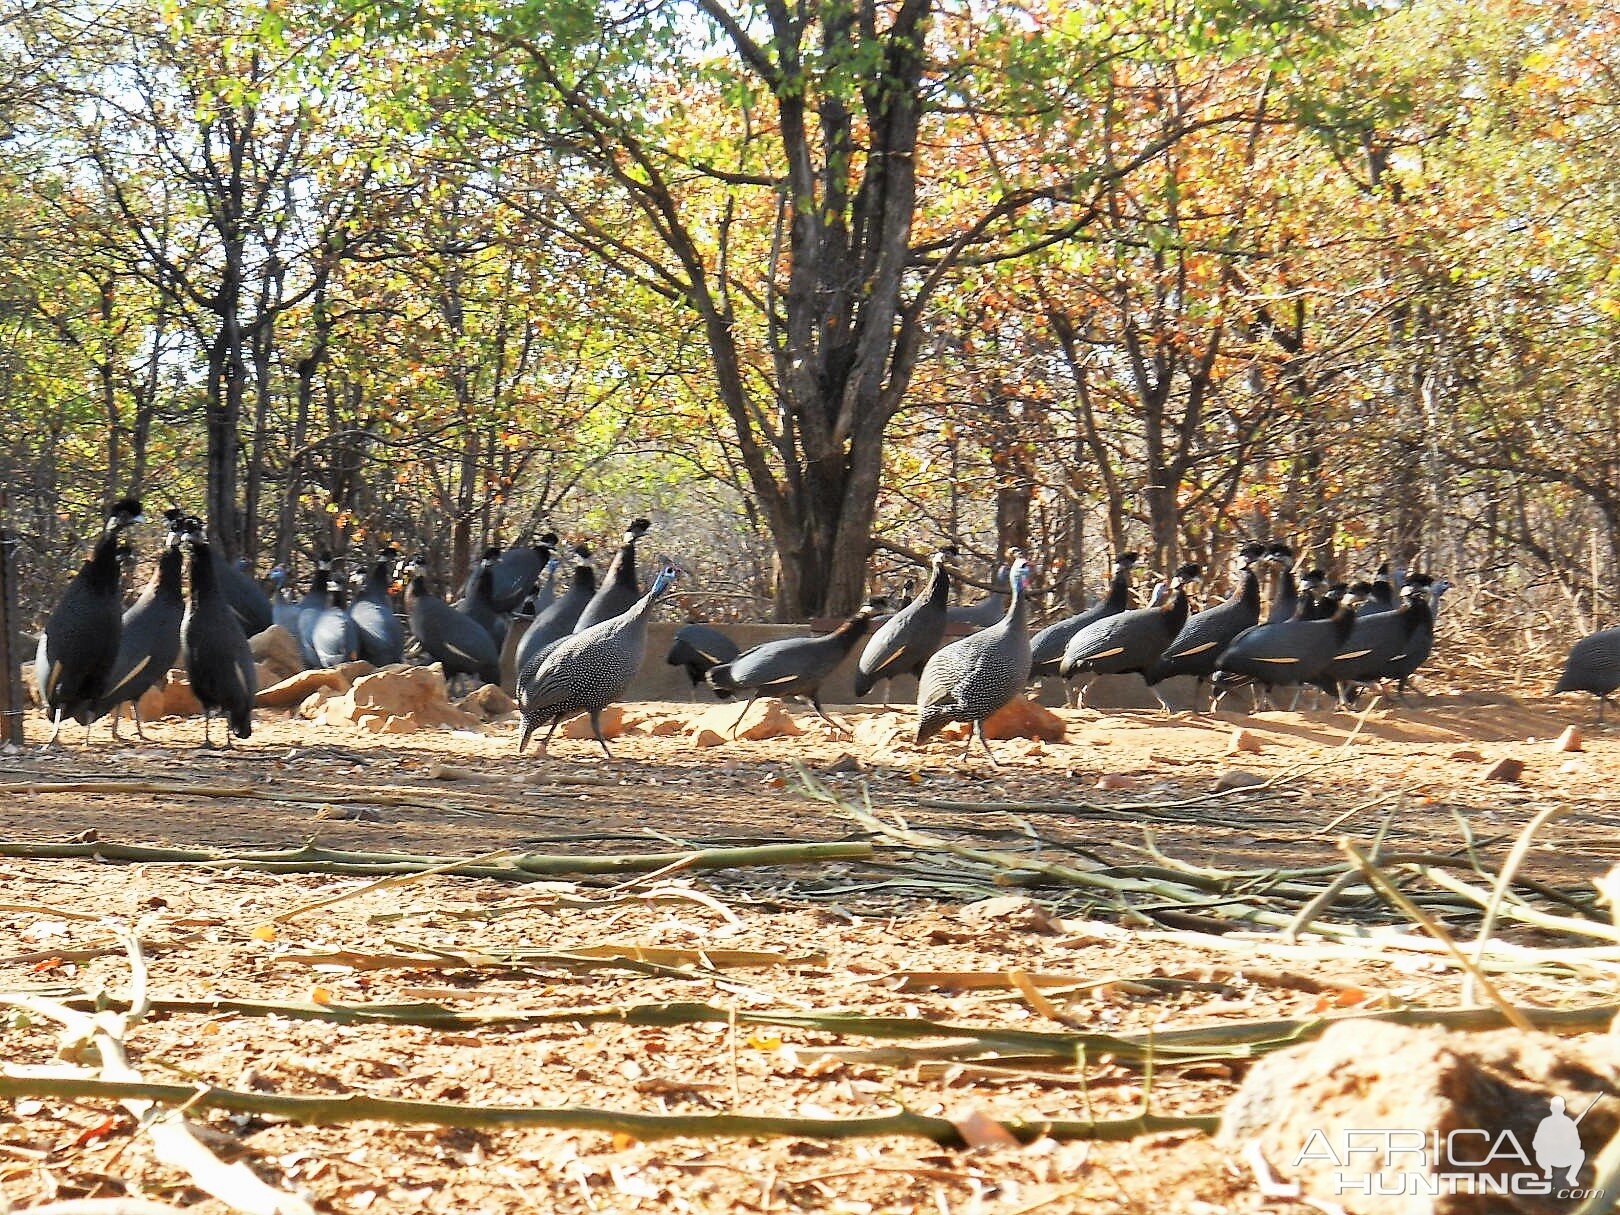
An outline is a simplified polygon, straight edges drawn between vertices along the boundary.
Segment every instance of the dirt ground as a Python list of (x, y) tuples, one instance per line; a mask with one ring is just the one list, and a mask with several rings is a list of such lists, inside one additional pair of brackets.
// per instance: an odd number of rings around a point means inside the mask
[[(1440, 694), (1411, 709), (1375, 709), (1363, 722), (1328, 712), (1190, 716), (1068, 711), (1065, 743), (997, 743), (1005, 770), (958, 765), (954, 746), (865, 748), (804, 717), (805, 736), (697, 750), (686, 738), (626, 734), (607, 763), (589, 741), (557, 740), (548, 760), (514, 755), (515, 726), (382, 739), (263, 711), (253, 738), (234, 752), (200, 751), (198, 721), (155, 722), (147, 745), (0, 754), (0, 990), (11, 994), (127, 993), (131, 970), (116, 933), (138, 933), (153, 997), (338, 1006), (418, 1001), (453, 1010), (536, 1013), (693, 1001), (747, 1015), (845, 1010), (971, 1026), (1129, 1033), (1397, 1006), (1456, 1006), (1458, 977), (1433, 955), (1289, 945), (1254, 934), (1177, 931), (1173, 920), (1127, 926), (1093, 895), (1056, 885), (1027, 891), (1050, 915), (978, 904), (1006, 887), (880, 853), (872, 861), (755, 869), (520, 884), (438, 874), (315, 907), (370, 880), (346, 875), (18, 857), (15, 843), (84, 840), (236, 852), (299, 846), (470, 858), (503, 851), (581, 856), (863, 838), (847, 814), (802, 797), (793, 764), (929, 834), (1079, 865), (1124, 865), (1158, 853), (1198, 867), (1334, 865), (1339, 835), (1405, 852), (1500, 856), (1538, 810), (1572, 808), (1542, 834), (1525, 875), (1573, 889), (1620, 860), (1620, 732), (1587, 728), (1584, 751), (1567, 755), (1551, 745), (1565, 725), (1591, 717), (1587, 703)], [(942, 1148), (923, 1139), (683, 1138), (650, 1142), (597, 1130), (412, 1128), (379, 1122), (311, 1128), (273, 1117), (192, 1111), (211, 1149), (327, 1212), (773, 1211), (884, 1212), (1285, 1212), (1313, 1209), (1260, 1194), (1249, 1166), (1192, 1129), (1120, 1141), (1006, 1143), (996, 1121), (1130, 1117), (1149, 1099), (1156, 1114), (1218, 1114), (1244, 1074), (1241, 1059), (1142, 1068), (1101, 1057), (1076, 1068), (931, 1056), (925, 1045), (727, 1021), (657, 1026), (555, 1020), (481, 1027), (330, 1023), (217, 1009), (157, 1010), (129, 1033), (130, 1062), (147, 1080), (288, 1095), (364, 1094), (459, 1104), (856, 1119), (902, 1107), (955, 1121), (974, 1147)], [(46, 1098), (0, 1102), (0, 1193), (19, 1210), (53, 1200), (135, 1194), (205, 1213), (228, 1210), (164, 1162), (116, 1102)], [(58, 1029), (34, 1012), (0, 1020), (0, 1056), (9, 1067), (51, 1064)], [(1563, 1008), (1614, 996), (1591, 984), (1533, 972), (1500, 982), (1520, 1002)], [(1233, 767), (1276, 781), (1269, 789), (1195, 803), (1197, 812), (1162, 821), (1127, 807), (1197, 797)], [(554, 955), (671, 949), (644, 966), (556, 964)], [(1518, 782), (1483, 779), (1502, 757), (1525, 762)], [(448, 763), (486, 779), (434, 780), (433, 764)], [(1259, 751), (1228, 753), (1236, 726), (1250, 730)], [(1034, 1001), (1007, 973), (1042, 977)]]

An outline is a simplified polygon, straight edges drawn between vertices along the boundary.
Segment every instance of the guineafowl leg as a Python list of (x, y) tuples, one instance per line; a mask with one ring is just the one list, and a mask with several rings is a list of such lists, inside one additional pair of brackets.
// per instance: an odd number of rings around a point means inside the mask
[(114, 743), (123, 741), (118, 729), (119, 721), (122, 711), (122, 705), (114, 705), (109, 715), (110, 731)]
[(541, 756), (549, 757), (548, 747), (552, 737), (562, 720), (561, 714), (552, 718), (550, 727), (541, 742), (539, 752)]
[(1303, 690), (1302, 685), (1296, 685), (1289, 706), (1289, 712), (1293, 712), (1297, 709)]
[(985, 732), (983, 719), (974, 723), (969, 739), (969, 750), (971, 747), (973, 738), (976, 737), (980, 743), (993, 768), (999, 771), (1001, 767), (989, 745)]
[(53, 717), (53, 729), (47, 741), (44, 745), (47, 747), (57, 745), (63, 716), (62, 710), (58, 708)]
[(1173, 715), (1175, 710), (1165, 696), (1160, 691), (1156, 685), (1149, 688), (1150, 690), (1159, 703), (1162, 713), (1167, 716)]
[(1090, 676), (1081, 682), (1076, 689), (1073, 707), (1077, 709), (1083, 709), (1086, 707), (1084, 702), (1085, 694), (1095, 676)]
[(211, 710), (205, 705), (203, 710), (205, 733), (203, 747), (210, 748), (213, 746), (210, 734)]
[(142, 742), (148, 741), (144, 733), (143, 724), (138, 701), (131, 703), (131, 711), (135, 726), (136, 732)]
[(746, 717), (750, 708), (758, 697), (760, 693), (759, 689), (755, 689), (731, 728), (730, 732), (730, 736), (735, 739), (737, 731)]
[(1609, 704), (1607, 694), (1598, 698), (1598, 712), (1595, 724), (1600, 725), (1603, 723), (1603, 719), (1605, 708)]
[(827, 714), (820, 703), (818, 691), (809, 695), (809, 699), (817, 715), (840, 732), (848, 734), (852, 732), (848, 726), (836, 721)]
[(613, 760), (614, 758), (607, 744), (602, 732), (600, 710), (589, 710), (589, 717), (595, 737), (608, 760)]

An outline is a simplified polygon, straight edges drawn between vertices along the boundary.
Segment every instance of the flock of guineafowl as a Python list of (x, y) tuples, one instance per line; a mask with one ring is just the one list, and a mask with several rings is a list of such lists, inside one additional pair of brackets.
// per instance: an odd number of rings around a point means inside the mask
[[(289, 590), (281, 567), (270, 573), (271, 592), (211, 550), (201, 521), (175, 508), (165, 512), (166, 536), (154, 576), (133, 605), (123, 608), (120, 576), (132, 553), (124, 532), (143, 518), (139, 501), (124, 499), (111, 506), (101, 538), (52, 611), (37, 642), (35, 677), (56, 743), (64, 719), (86, 727), (110, 714), (115, 739), (122, 706), (133, 705), (182, 658), (204, 714), (204, 745), (212, 746), (211, 717), (225, 716), (229, 736), (249, 737), (257, 687), (250, 637), (278, 623), (296, 638), (306, 667), (332, 667), (359, 657), (379, 666), (406, 660), (407, 632), (394, 606), (393, 587), (402, 582), (405, 620), (416, 647), (451, 679), (499, 682), (502, 650), (511, 620), (529, 621), (514, 650), (521, 750), (543, 725), (542, 754), (560, 721), (585, 712), (606, 755), (600, 713), (624, 696), (642, 663), (651, 612), (682, 572), (664, 565), (643, 592), (636, 571), (636, 544), (651, 524), (634, 519), (600, 586), (585, 546), (574, 546), (568, 586), (558, 589), (559, 537), (548, 532), (531, 545), (487, 549), (453, 605), (429, 590), (425, 562), (385, 550), (344, 583), (324, 554), (302, 598)], [(1221, 603), (1194, 613), (1188, 589), (1201, 578), (1198, 565), (1181, 565), (1143, 608), (1131, 608), (1136, 553), (1118, 555), (1106, 595), (1089, 608), (1030, 634), (1029, 563), (1015, 552), (984, 600), (952, 607), (954, 548), (936, 551), (923, 590), (889, 614), (882, 598), (871, 600), (829, 634), (773, 640), (744, 651), (713, 625), (689, 624), (678, 630), (667, 659), (720, 696), (804, 698), (823, 719), (820, 688), (869, 633), (856, 665), (855, 692), (862, 697), (904, 675), (917, 677), (917, 740), (921, 745), (952, 721), (969, 724), (966, 757), (976, 737), (994, 765), (983, 723), (1039, 677), (1066, 680), (1076, 705), (1099, 674), (1139, 674), (1167, 713), (1173, 708), (1158, 686), (1178, 675), (1212, 688), (1211, 709), (1242, 685), (1258, 710), (1280, 689), (1324, 691), (1349, 708), (1367, 687), (1388, 684), (1403, 698), (1409, 677), (1431, 654), (1445, 580), (1381, 566), (1373, 580), (1331, 584), (1322, 570), (1298, 573), (1288, 546), (1249, 543), (1238, 552), (1235, 591)], [(1620, 683), (1620, 628), (1577, 641), (1555, 691), (1587, 691), (1599, 697), (1598, 717)], [(947, 642), (952, 623), (977, 629)], [(1269, 605), (1262, 600), (1262, 578), (1273, 580)], [(190, 596), (181, 577), (188, 553)]]

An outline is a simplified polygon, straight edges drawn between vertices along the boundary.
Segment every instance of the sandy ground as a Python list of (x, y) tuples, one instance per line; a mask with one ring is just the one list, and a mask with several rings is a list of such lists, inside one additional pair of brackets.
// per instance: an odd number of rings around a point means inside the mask
[[(380, 739), (265, 712), (251, 742), (233, 752), (199, 751), (196, 721), (155, 722), (148, 745), (0, 755), (6, 841), (96, 840), (242, 852), (303, 844), (369, 852), (472, 856), (505, 850), (580, 855), (855, 838), (854, 822), (799, 795), (794, 763), (918, 828), (985, 847), (1041, 846), (1065, 864), (1131, 864), (1155, 849), (1186, 864), (1217, 866), (1334, 864), (1338, 835), (1405, 851), (1453, 853), (1467, 846), (1498, 860), (1530, 816), (1553, 804), (1570, 808), (1542, 837), (1525, 871), (1541, 881), (1576, 887), (1620, 858), (1620, 733), (1588, 729), (1582, 753), (1558, 753), (1550, 743), (1587, 705), (1451, 695), (1356, 720), (1327, 712), (1177, 717), (1069, 712), (1064, 744), (998, 743), (1005, 770), (958, 765), (953, 746), (864, 748), (805, 717), (805, 736), (697, 750), (685, 737), (623, 736), (611, 764), (588, 741), (558, 740), (549, 759), (514, 755), (514, 727)], [(524, 885), (442, 875), (316, 907), (365, 883), (343, 875), (20, 858), (12, 847), (0, 867), (0, 989), (50, 994), (127, 990), (131, 971), (115, 932), (137, 931), (157, 997), (350, 1004), (419, 1000), (455, 1010), (547, 1012), (692, 1001), (745, 1013), (851, 1010), (976, 1026), (1147, 1031), (1392, 1004), (1455, 1005), (1456, 976), (1423, 956), (1265, 948), (1217, 936), (1132, 927), (1071, 889), (1030, 890), (1054, 918), (987, 918), (972, 905), (995, 887), (894, 861), (669, 875), (615, 891), (613, 878)], [(1192, 1130), (1118, 1143), (997, 1144), (982, 1120), (1124, 1117), (1142, 1106), (1144, 1072), (1103, 1058), (1066, 1070), (887, 1054), (871, 1039), (722, 1022), (656, 1027), (564, 1021), (474, 1028), (336, 1024), (218, 1011), (157, 1012), (129, 1033), (130, 1060), (149, 1079), (281, 1094), (365, 1094), (459, 1103), (851, 1118), (903, 1107), (956, 1120), (980, 1146), (947, 1149), (916, 1138), (640, 1141), (599, 1131), (300, 1126), (276, 1118), (197, 1113), (213, 1149), (326, 1211), (1285, 1212), (1310, 1208), (1260, 1195), (1249, 1168)], [(163, 1162), (114, 1102), (47, 1099), (0, 1103), (0, 1193), (20, 1210), (47, 1200), (139, 1194), (205, 1213), (227, 1210)], [(1165, 1114), (1217, 1114), (1243, 1074), (1241, 1060), (1161, 1067), (1152, 1077), (1151, 1108)], [(1116, 808), (1199, 796), (1234, 766), (1280, 782), (1268, 791), (1201, 803), (1198, 814), (1161, 822)], [(15, 1013), (0, 1027), (0, 1053), (9, 1065), (51, 1063), (58, 1033), (41, 1015)], [(583, 969), (543, 956), (625, 944), (683, 950), (668, 967)], [(1515, 998), (1556, 1007), (1603, 994), (1540, 976), (1503, 981)], [(1045, 1011), (1004, 979), (1012, 970), (1062, 977)], [(1518, 783), (1482, 779), (1499, 758), (1525, 761)], [(429, 777), (444, 761), (491, 778), (490, 783)], [(737, 965), (703, 965), (701, 951), (758, 951)], [(1251, 731), (1259, 751), (1228, 754), (1235, 726)]]

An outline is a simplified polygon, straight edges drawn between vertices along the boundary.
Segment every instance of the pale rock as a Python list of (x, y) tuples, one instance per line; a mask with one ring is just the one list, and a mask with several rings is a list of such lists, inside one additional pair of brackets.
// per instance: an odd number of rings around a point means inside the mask
[(1554, 744), (1554, 751), (1569, 753), (1584, 751), (1582, 732), (1578, 727), (1571, 725), (1565, 729)]
[(288, 630), (278, 625), (273, 626), (253, 636), (250, 640), (250, 648), (256, 662), (272, 667), (277, 673), (274, 683), (305, 669), (299, 642)]
[(1478, 763), (1484, 762), (1484, 755), (1476, 749), (1468, 748), (1462, 748), (1450, 753), (1449, 757), (1452, 761)]
[(887, 749), (907, 735), (910, 722), (885, 715), (863, 715), (856, 719), (852, 727), (851, 742), (864, 749), (875, 750)]
[(318, 689), (325, 689), (335, 694), (347, 691), (351, 683), (338, 670), (317, 668), (303, 671), (260, 690), (254, 703), (260, 708), (292, 708), (298, 706)]
[(1240, 727), (1233, 731), (1228, 749), (1228, 754), (1247, 753), (1260, 753), (1263, 749), (1263, 745), (1259, 737), (1249, 730)]
[(865, 768), (861, 761), (851, 754), (846, 752), (821, 767), (821, 771), (828, 774), (848, 774), (864, 772)]
[(1228, 769), (1220, 774), (1215, 781), (1214, 790), (1218, 792), (1262, 786), (1266, 783), (1266, 779), (1255, 773), (1241, 769)]
[(704, 712), (693, 722), (691, 729), (694, 734), (704, 729), (709, 729), (728, 737), (753, 741), (759, 741), (781, 737), (798, 737), (806, 732), (795, 720), (786, 703), (779, 699), (761, 697), (750, 706), (733, 734), (732, 726), (738, 719), (738, 709), (733, 705), (719, 705)]
[(315, 720), (322, 716), (323, 708), (326, 702), (337, 694), (329, 687), (320, 687), (310, 693), (298, 706), (297, 713), (299, 717), (311, 720)]
[(516, 712), (518, 708), (516, 701), (496, 684), (483, 684), (456, 703), (458, 708), (487, 722), (501, 720)]
[(1132, 775), (1115, 773), (1110, 773), (1099, 776), (1095, 783), (1095, 787), (1100, 790), (1123, 791), (1140, 791), (1144, 786), (1142, 780)]
[(142, 719), (148, 721), (163, 717), (200, 715), (202, 711), (202, 706), (191, 690), (188, 677), (184, 671), (177, 668), (169, 671), (166, 677), (147, 691), (139, 700), (138, 706)]
[[(618, 738), (627, 733), (625, 723), (626, 714), (623, 707), (617, 704), (612, 704), (603, 709), (600, 715), (602, 737), (609, 740)], [(563, 738), (581, 740), (594, 740), (596, 736), (588, 714), (581, 713), (566, 719), (558, 730)]]
[(685, 733), (687, 729), (687, 723), (682, 719), (675, 717), (664, 716), (648, 719), (644, 724), (645, 732), (654, 737), (671, 737)]
[(1526, 766), (1524, 761), (1510, 757), (1504, 757), (1491, 764), (1482, 775), (1484, 780), (1513, 783), (1521, 780)]
[(374, 673), (377, 669), (370, 663), (361, 659), (356, 659), (339, 665), (331, 669), (340, 674), (350, 685), (363, 676)]
[(710, 727), (701, 727), (693, 734), (693, 745), (698, 748), (710, 748), (724, 745), (727, 740), (725, 736)]

